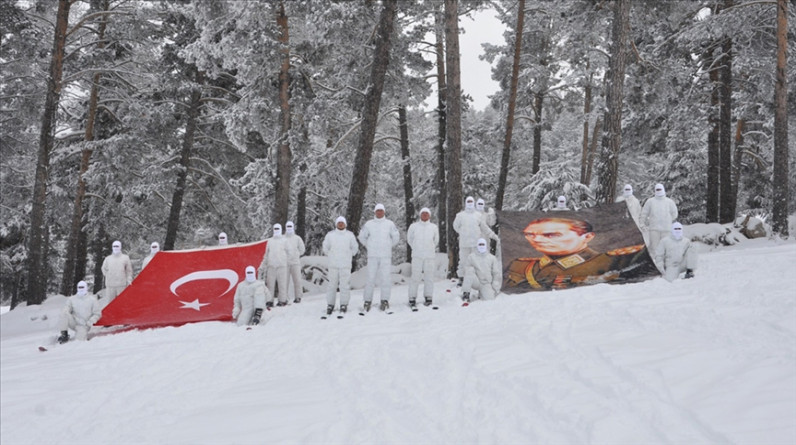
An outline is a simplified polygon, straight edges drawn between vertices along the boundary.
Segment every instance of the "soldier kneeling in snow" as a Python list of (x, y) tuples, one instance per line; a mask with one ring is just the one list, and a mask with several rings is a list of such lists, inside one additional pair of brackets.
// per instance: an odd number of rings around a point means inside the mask
[(59, 323), (60, 336), (58, 338), (58, 343), (66, 343), (69, 339), (68, 329), (75, 330), (75, 338), (79, 340), (87, 340), (88, 330), (98, 321), (101, 316), (101, 310), (100, 305), (97, 299), (94, 295), (88, 293), (88, 287), (86, 281), (80, 281), (77, 285), (77, 294), (67, 299), (67, 301), (60, 318)]
[(697, 254), (696, 250), (688, 239), (683, 237), (683, 226), (678, 222), (672, 223), (671, 236), (663, 239), (658, 245), (655, 254), (655, 262), (666, 280), (671, 282), (678, 278), (681, 272), (685, 272), (684, 278), (688, 279), (694, 276), (693, 272), (696, 268), (697, 258)]
[(462, 298), (465, 303), (470, 302), (470, 292), (472, 288), (478, 290), (482, 299), (494, 299), (501, 289), (502, 275), (498, 262), (495, 256), (489, 253), (487, 243), (484, 238), (478, 238), (476, 246), (476, 251), (470, 254), (464, 261), (464, 265), (465, 273), (462, 288)]
[(240, 326), (248, 324), (255, 325), (259, 324), (268, 292), (265, 286), (264, 282), (256, 279), (255, 270), (254, 266), (247, 266), (245, 270), (245, 280), (239, 283), (236, 289), (233, 308), (232, 315), (237, 321), (237, 325)]

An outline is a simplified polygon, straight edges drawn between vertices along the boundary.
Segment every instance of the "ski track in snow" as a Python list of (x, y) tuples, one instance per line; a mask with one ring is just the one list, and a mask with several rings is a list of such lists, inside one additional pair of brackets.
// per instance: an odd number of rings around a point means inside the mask
[[(461, 307), (455, 293), (447, 293), (448, 280), (435, 284), (436, 311), (424, 306), (415, 314), (406, 305), (406, 286), (393, 286), (390, 316), (373, 309), (362, 318), (356, 313), (362, 305), (362, 291), (352, 292), (351, 311), (342, 319), (318, 320), (325, 308), (324, 295), (307, 295), (301, 303), (264, 313), (264, 324), (249, 330), (228, 323), (214, 322), (97, 336), (90, 341), (51, 345), (63, 297), (52, 297), (44, 305), (18, 309), (2, 315), (0, 351), (0, 442), (4, 444), (77, 443), (187, 443), (204, 444), (293, 443), (402, 444), (406, 443), (745, 444), (796, 444), (796, 277), (796, 243), (748, 242), (744, 246), (702, 253), (696, 279), (669, 283), (661, 278), (628, 285), (603, 284), (564, 291), (501, 296), (496, 300)], [(50, 349), (42, 354), (35, 349), (40, 343)]]

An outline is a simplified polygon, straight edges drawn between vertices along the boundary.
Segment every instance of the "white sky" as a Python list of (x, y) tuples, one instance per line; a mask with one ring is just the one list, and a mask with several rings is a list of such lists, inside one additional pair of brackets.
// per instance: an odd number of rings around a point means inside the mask
[[(460, 37), (460, 47), (461, 81), (463, 93), (468, 94), (474, 99), (472, 107), (481, 111), (489, 105), (489, 96), (498, 90), (498, 83), (491, 79), (491, 64), (478, 58), (483, 54), (482, 43), (502, 44), (503, 40), (502, 34), (504, 30), (503, 24), (496, 18), (495, 11), (490, 9), (485, 11), (474, 13), (472, 18), (465, 16), (460, 18), (460, 28), (465, 31)], [(436, 107), (436, 82), (433, 84), (433, 95), (425, 103), (425, 108), (430, 109)], [(435, 62), (432, 55), (425, 55), (430, 61)], [(436, 74), (435, 66), (429, 74)], [(428, 41), (434, 41), (434, 37), (430, 36)]]
[(483, 53), (482, 43), (504, 44), (502, 35), (505, 30), (504, 26), (497, 18), (494, 10), (491, 9), (474, 14), (474, 19), (463, 17), (460, 22), (460, 27), (466, 31), (460, 37), (461, 65), (461, 79), (463, 92), (472, 96), (474, 100), (473, 107), (478, 110), (482, 110), (489, 105), (489, 96), (498, 90), (498, 83), (491, 79), (491, 65), (486, 61), (478, 59)]

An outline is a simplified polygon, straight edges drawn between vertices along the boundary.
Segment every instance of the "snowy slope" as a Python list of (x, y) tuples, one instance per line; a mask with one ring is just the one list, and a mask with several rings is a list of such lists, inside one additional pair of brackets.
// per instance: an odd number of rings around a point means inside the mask
[[(415, 314), (404, 307), (406, 287), (393, 288), (393, 316), (373, 311), (363, 318), (353, 313), (342, 319), (319, 320), (325, 306), (322, 295), (308, 296), (303, 303), (269, 312), (266, 324), (251, 330), (217, 322), (99, 336), (88, 342), (73, 342), (39, 353), (37, 345), (53, 341), (55, 321), (64, 297), (54, 297), (42, 306), (19, 308), (0, 316), (0, 440), (1, 444), (247, 443), (430, 443), (723, 444), (796, 444), (796, 244), (758, 240), (702, 254), (696, 279), (669, 283), (659, 278), (644, 283), (595, 286), (564, 291), (507, 296), (461, 308), (444, 281), (437, 284), (438, 311), (423, 307)], [(361, 291), (353, 292), (352, 306), (361, 306)]]

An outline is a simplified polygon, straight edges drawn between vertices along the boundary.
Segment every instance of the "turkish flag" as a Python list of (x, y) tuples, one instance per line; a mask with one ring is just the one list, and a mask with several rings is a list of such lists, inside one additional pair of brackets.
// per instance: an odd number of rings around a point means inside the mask
[(245, 268), (250, 265), (258, 268), (262, 261), (267, 241), (260, 241), (255, 243), (176, 251), (163, 251), (156, 253), (150, 262), (125, 290), (103, 309), (101, 319), (95, 324), (101, 326), (126, 325), (137, 327), (173, 326), (202, 321), (232, 321), (233, 300), (237, 284), (245, 279)]

